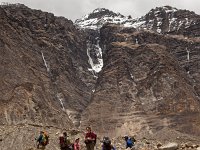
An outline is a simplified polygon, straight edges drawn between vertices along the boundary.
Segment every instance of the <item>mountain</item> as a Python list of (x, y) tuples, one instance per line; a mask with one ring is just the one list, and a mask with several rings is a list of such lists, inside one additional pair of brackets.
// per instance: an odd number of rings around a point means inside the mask
[[(11, 5), (1, 7), (1, 58), (1, 81), (1, 108), (1, 114), (5, 114), (5, 117), (1, 117), (1, 124), (16, 124), (23, 123), (57, 125), (58, 123), (62, 126), (66, 124), (65, 126), (71, 126), (72, 122), (76, 122), (75, 118), (79, 117), (80, 113), (88, 104), (94, 82), (93, 77), (87, 68), (89, 68), (88, 59), (86, 52), (87, 46), (83, 34), (76, 29), (71, 21), (61, 17), (56, 17), (52, 14), (36, 10), (32, 10), (23, 5)], [(66, 120), (62, 120), (62, 118), (66, 118)], [(76, 117), (73, 119), (70, 117)]]
[[(195, 65), (199, 59), (198, 47), (194, 48), (196, 46), (189, 46), (192, 39), (190, 40), (170, 35), (165, 35), (165, 36), (147, 31), (143, 31), (139, 32), (132, 29), (122, 28), (117, 25), (110, 24), (101, 28), (101, 47), (105, 47), (103, 55), (104, 65), (99, 75), (94, 95), (92, 98), (92, 102), (83, 113), (82, 118), (81, 125), (93, 124), (96, 130), (101, 131), (105, 134), (109, 130), (110, 135), (120, 134), (130, 134), (133, 132), (139, 134), (142, 130), (146, 130), (151, 133), (155, 133), (159, 129), (169, 126), (181, 130), (185, 128), (190, 132), (194, 131), (193, 127), (187, 127), (183, 124), (178, 123), (177, 118), (183, 121), (188, 119), (190, 115), (191, 122), (194, 122), (192, 118), (193, 115), (199, 112), (199, 93), (196, 87), (199, 86), (198, 82), (199, 74)], [(193, 53), (188, 60), (187, 55), (187, 51)], [(193, 45), (200, 45), (199, 41)]]
[(34, 139), (41, 130), (45, 130), (49, 133), (51, 141), (47, 148), (51, 150), (59, 149), (57, 138), (61, 132), (67, 131), (73, 140), (79, 136), (83, 147), (83, 131), (89, 124), (98, 135), (98, 142), (104, 134), (113, 137), (114, 142), (120, 142), (117, 149), (123, 149), (121, 137), (125, 135), (137, 135), (138, 143), (145, 137), (153, 140), (149, 147), (155, 147), (156, 141), (166, 142), (166, 138), (179, 143), (199, 141), (200, 129), (199, 125), (200, 107), (200, 53), (199, 26), (200, 16), (188, 10), (181, 10), (168, 6), (158, 7), (149, 11), (146, 15), (136, 19), (100, 7), (84, 17), (73, 22), (63, 17), (57, 17), (50, 13), (31, 9), (21, 4), (5, 4), (0, 6), (0, 59), (1, 63), (0, 102), (0, 146), (2, 150), (13, 149), (34, 149)]
[(104, 24), (108, 22), (111, 23), (115, 23), (120, 24), (124, 22), (124, 21), (128, 21), (126, 20), (131, 18), (129, 18), (124, 16), (119, 13), (114, 13), (114, 12), (104, 8), (98, 8), (96, 9), (91, 13), (87, 15), (86, 15), (81, 19), (77, 19), (75, 22), (76, 25), (82, 28), (97, 29), (101, 28)]
[[(86, 28), (93, 29), (101, 28), (104, 24), (108, 23), (112, 23), (119, 24), (125, 27), (133, 27), (138, 29), (139, 30), (151, 30), (159, 33), (163, 33), (174, 32), (174, 34), (183, 34), (188, 36), (188, 34), (192, 34), (192, 36), (199, 36), (199, 30), (198, 26), (200, 21), (200, 19), (199, 15), (198, 15), (193, 12), (186, 10), (180, 10), (169, 6), (165, 6), (163, 7), (156, 7), (155, 9), (151, 9), (146, 15), (139, 18), (133, 19), (132, 19), (131, 15), (126, 17), (118, 13), (118, 14), (103, 8), (98, 8), (88, 15), (85, 16), (81, 19), (77, 19), (75, 22), (76, 25), (82, 28)], [(192, 33), (187, 32), (188, 28), (194, 28)]]
[[(148, 29), (155, 31), (159, 33), (164, 33), (171, 32), (180, 33), (181, 30), (184, 30), (198, 23), (199, 23), (200, 19), (199, 15), (195, 14), (196, 13), (186, 10), (179, 10), (175, 8), (168, 6), (166, 6), (162, 7), (158, 7), (154, 9), (150, 10), (151, 11), (144, 16), (139, 19), (140, 21), (144, 21), (145, 23), (141, 26), (139, 27)], [(196, 36), (199, 36), (199, 32), (198, 35)]]
[[(103, 68), (98, 74), (98, 78), (96, 84), (94, 94), (89, 105), (83, 112), (81, 119), (81, 127), (83, 128), (89, 124), (92, 124), (94, 128), (103, 134), (108, 134), (114, 136), (124, 134), (129, 134), (133, 133), (140, 134), (141, 131), (147, 131), (143, 134), (154, 134), (159, 130), (169, 127), (176, 130), (183, 131), (187, 130), (189, 133), (196, 134), (198, 129), (197, 117), (199, 113), (199, 84), (198, 79), (200, 75), (198, 70), (199, 62), (199, 15), (187, 10), (181, 10), (168, 6), (151, 9), (147, 14), (139, 18), (134, 19), (130, 16), (126, 17), (103, 8), (99, 8), (82, 18), (75, 21), (75, 25), (79, 28), (84, 30), (88, 35), (88, 42), (100, 45), (103, 61)], [(191, 124), (183, 125), (184, 120), (190, 120)], [(94, 56), (93, 60), (96, 60)]]

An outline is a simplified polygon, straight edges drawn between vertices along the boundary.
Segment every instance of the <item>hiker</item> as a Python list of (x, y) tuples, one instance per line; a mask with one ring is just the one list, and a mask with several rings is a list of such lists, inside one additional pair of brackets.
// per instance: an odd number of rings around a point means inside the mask
[(63, 150), (71, 150), (72, 149), (72, 145), (69, 139), (68, 140), (68, 136), (66, 132), (63, 132), (63, 135), (59, 137), (60, 145), (60, 149)]
[[(126, 150), (127, 148), (132, 148), (134, 146), (135, 139), (133, 138), (133, 139), (127, 136), (124, 137), (125, 141), (126, 141)], [(134, 140), (133, 139), (134, 139)]]
[(79, 138), (78, 137), (75, 141), (75, 143), (73, 145), (73, 150), (80, 150)]
[(38, 138), (36, 138), (37, 142), (37, 149), (40, 149), (45, 150), (46, 145), (49, 143), (49, 138), (47, 134), (43, 131), (40, 131), (40, 134)]
[(115, 150), (114, 146), (111, 144), (111, 139), (110, 141), (109, 137), (104, 137), (102, 142), (103, 142), (102, 146), (102, 150)]
[(96, 142), (97, 135), (91, 131), (91, 127), (88, 127), (86, 128), (87, 132), (85, 136), (85, 142), (87, 150), (94, 150), (94, 149)]

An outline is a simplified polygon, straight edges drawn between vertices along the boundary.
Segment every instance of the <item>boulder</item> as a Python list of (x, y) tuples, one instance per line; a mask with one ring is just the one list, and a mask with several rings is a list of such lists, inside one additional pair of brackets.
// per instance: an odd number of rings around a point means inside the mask
[(178, 144), (176, 143), (169, 143), (167, 144), (160, 147), (159, 146), (159, 150), (177, 150), (178, 148)]

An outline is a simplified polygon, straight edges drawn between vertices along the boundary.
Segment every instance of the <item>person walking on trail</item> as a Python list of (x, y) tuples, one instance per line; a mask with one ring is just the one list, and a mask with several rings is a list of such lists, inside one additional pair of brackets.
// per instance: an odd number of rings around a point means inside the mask
[(40, 134), (38, 138), (36, 138), (37, 145), (37, 149), (45, 150), (46, 145), (49, 143), (49, 136), (47, 135), (48, 134), (43, 131), (40, 131)]
[(74, 143), (73, 146), (73, 150), (80, 150), (79, 138), (77, 138)]
[(95, 144), (96, 146), (96, 141), (97, 135), (91, 131), (91, 127), (88, 127), (86, 128), (87, 132), (85, 136), (85, 142), (87, 150), (94, 150)]
[(72, 145), (70, 141), (66, 132), (63, 132), (63, 135), (59, 137), (60, 149), (63, 150), (71, 150), (72, 149)]
[(112, 144), (111, 143), (111, 139), (110, 141), (109, 137), (104, 137), (102, 142), (103, 142), (102, 146), (102, 150), (116, 150)]

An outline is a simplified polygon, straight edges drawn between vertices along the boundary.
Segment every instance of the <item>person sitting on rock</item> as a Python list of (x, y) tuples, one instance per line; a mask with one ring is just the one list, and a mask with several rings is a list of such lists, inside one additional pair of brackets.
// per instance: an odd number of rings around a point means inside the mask
[(96, 142), (97, 135), (91, 131), (91, 127), (88, 127), (86, 128), (87, 132), (85, 136), (85, 142), (87, 150), (94, 150), (94, 149)]
[(115, 150), (114, 146), (111, 144), (111, 139), (110, 141), (109, 137), (104, 137), (102, 142), (103, 142), (102, 146), (102, 150)]

